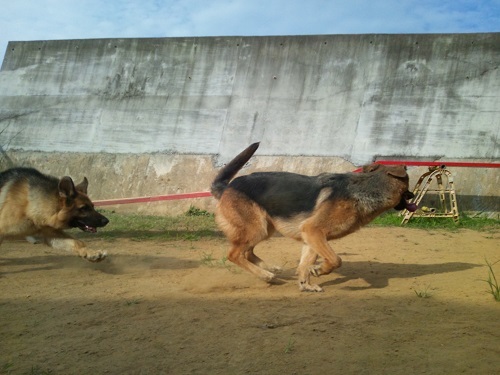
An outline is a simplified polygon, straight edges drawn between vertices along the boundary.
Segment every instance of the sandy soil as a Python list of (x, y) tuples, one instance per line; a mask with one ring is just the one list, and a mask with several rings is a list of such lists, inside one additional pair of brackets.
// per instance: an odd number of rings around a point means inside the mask
[[(299, 293), (294, 272), (300, 253), (300, 243), (278, 236), (260, 245), (255, 252), (267, 261), (284, 267), (278, 284), (269, 285), (223, 261), (228, 246), (223, 238), (198, 241), (159, 242), (124, 239), (114, 241), (90, 240), (91, 246), (107, 249), (110, 257), (101, 264), (91, 264), (69, 254), (60, 254), (45, 246), (19, 242), (5, 242), (0, 249), (0, 373), (17, 374), (318, 374), (498, 374), (500, 366), (500, 306), (487, 291), (485, 258), (491, 261), (500, 260), (499, 233), (466, 231), (453, 232), (427, 231), (404, 228), (377, 228), (371, 227), (332, 243), (345, 262), (341, 269), (318, 280), (324, 293)], [(428, 298), (419, 298), (415, 292), (429, 294)]]

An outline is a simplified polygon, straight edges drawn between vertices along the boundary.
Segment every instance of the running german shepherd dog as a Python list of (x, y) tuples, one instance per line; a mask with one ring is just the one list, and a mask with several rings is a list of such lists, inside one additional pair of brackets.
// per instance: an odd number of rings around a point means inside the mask
[[(406, 201), (414, 196), (408, 189), (409, 179), (404, 166), (386, 166), (374, 164), (363, 167), (363, 173), (350, 173), (336, 174), (324, 173), (317, 176), (308, 176), (285, 172), (258, 172), (232, 179), (257, 150), (259, 143), (254, 143), (238, 155), (219, 172), (212, 184), (211, 191), (217, 200), (216, 219), (217, 223), (232, 245), (228, 256), (229, 260), (267, 282), (271, 282), (275, 276), (276, 267), (269, 269), (253, 250), (258, 243), (270, 237), (276, 230), (285, 236), (304, 242), (302, 253), (297, 270), (300, 291), (322, 291), (320, 285), (310, 285), (310, 275), (318, 276), (328, 274), (342, 265), (341, 259), (328, 244), (329, 240), (343, 237), (357, 230), (390, 208), (415, 210), (417, 206)], [(321, 265), (315, 265), (318, 255), (323, 259)]]
[(32, 236), (43, 239), (46, 244), (54, 248), (72, 252), (91, 262), (98, 262), (106, 258), (106, 253), (101, 251), (91, 251), (87, 249), (85, 243), (64, 233), (64, 229), (77, 227), (86, 232), (96, 232), (96, 228), (105, 226), (109, 221), (106, 217), (95, 211), (93, 204), (87, 195), (88, 180), (84, 178), (82, 182), (75, 186), (72, 179), (67, 176), (58, 179), (52, 176), (46, 175), (32, 168), (12, 168), (0, 173), (0, 244), (4, 238), (20, 238)]

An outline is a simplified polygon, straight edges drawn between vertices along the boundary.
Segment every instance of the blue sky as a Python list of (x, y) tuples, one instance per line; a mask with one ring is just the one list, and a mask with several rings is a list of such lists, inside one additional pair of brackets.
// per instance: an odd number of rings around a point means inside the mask
[(447, 33), (500, 32), (500, 0), (300, 0), (95, 0), (0, 0), (0, 57), (2, 61), (8, 41), (103, 38), (202, 36), (237, 36), (382, 33)]

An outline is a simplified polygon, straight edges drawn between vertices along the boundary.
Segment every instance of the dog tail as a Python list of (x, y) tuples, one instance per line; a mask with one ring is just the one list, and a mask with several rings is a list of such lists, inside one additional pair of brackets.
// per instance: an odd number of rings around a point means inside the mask
[(221, 169), (215, 178), (211, 186), (211, 192), (213, 196), (217, 199), (219, 199), (231, 180), (237, 173), (246, 163), (252, 156), (259, 147), (259, 142), (257, 142), (252, 144), (239, 154), (232, 160)]

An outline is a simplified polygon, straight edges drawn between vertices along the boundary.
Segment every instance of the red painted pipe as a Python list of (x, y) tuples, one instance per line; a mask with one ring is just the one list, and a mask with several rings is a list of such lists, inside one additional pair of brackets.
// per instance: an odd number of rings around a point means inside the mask
[(93, 202), (95, 206), (116, 205), (120, 204), (143, 203), (171, 200), (190, 199), (195, 198), (210, 197), (212, 193), (208, 192), (196, 192), (192, 193), (186, 193), (166, 195), (129, 198), (123, 198), (103, 200), (95, 201)]

